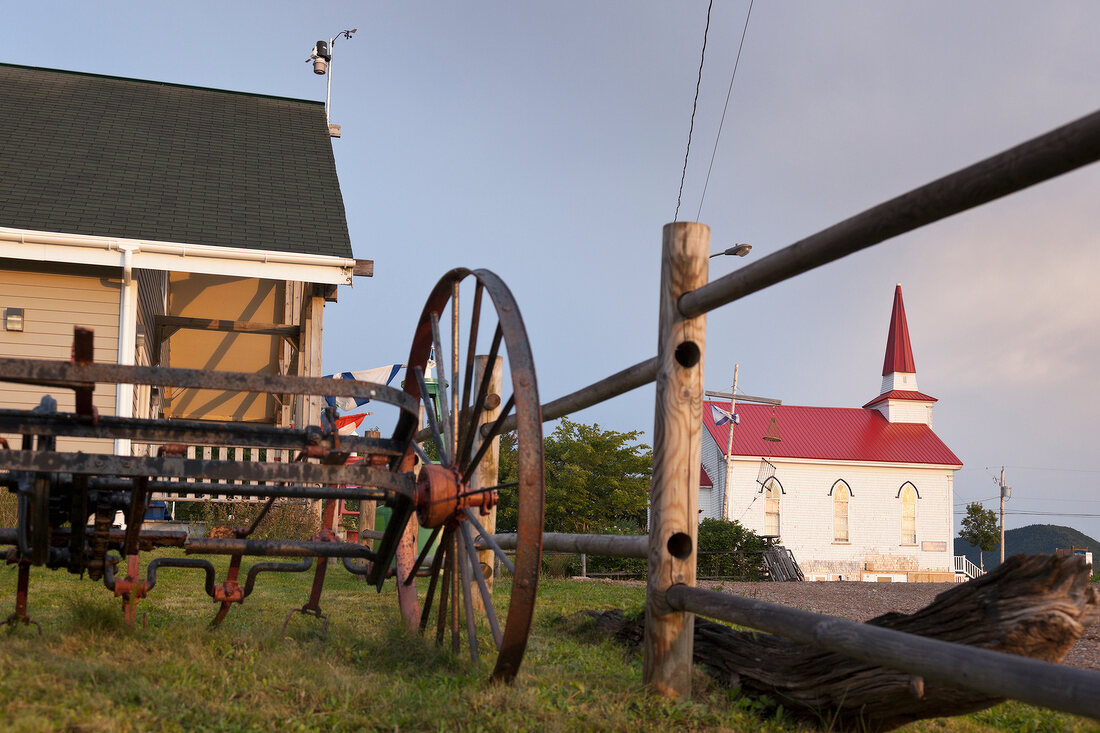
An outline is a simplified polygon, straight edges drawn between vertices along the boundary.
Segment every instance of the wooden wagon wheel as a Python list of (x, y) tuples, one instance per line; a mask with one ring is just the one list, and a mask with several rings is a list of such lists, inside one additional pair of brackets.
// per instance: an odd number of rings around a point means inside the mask
[[(497, 657), (491, 678), (507, 682), (515, 677), (523, 656), (532, 621), (540, 566), (543, 523), (543, 445), (541, 412), (533, 364), (524, 325), (511, 292), (497, 275), (486, 270), (455, 269), (447, 273), (433, 289), (416, 328), (407, 367), (404, 391), (422, 401), (427, 426), (417, 437), (431, 442), (440, 463), (430, 465), (423, 449), (415, 447), (424, 463), (418, 479), (416, 515), (420, 525), (433, 531), (415, 561), (411, 561), (412, 544), (406, 543), (397, 564), (419, 568), (427, 561), (429, 573), (422, 604), (418, 604), (420, 632), (432, 632), (439, 644), (450, 634), (452, 650), (459, 654), (463, 633), (474, 663), (483, 655)], [(513, 413), (517, 422), (518, 481), (508, 485), (471, 488), (471, 481), (506, 419)], [(495, 544), (482, 522), (486, 513), (495, 505), (501, 491), (514, 492), (517, 509), (517, 546), (513, 563)], [(474, 379), (474, 359), (480, 340), (488, 343), (489, 364), (501, 355), (513, 395), (505, 401), (490, 393), (488, 375), (481, 381)], [(492, 548), (511, 575), (510, 595), (507, 580), (500, 581), (491, 593), (474, 547)], [(469, 327), (463, 334), (459, 321), (459, 295), (463, 280), (472, 292)], [(424, 375), (432, 352), (437, 361), (438, 418)], [(486, 296), (497, 317), (497, 324), (481, 325)], [(482, 427), (483, 415), (500, 403), (500, 418)], [(441, 323), (449, 329), (449, 344), (441, 341)], [(411, 591), (414, 575), (398, 581)], [(410, 602), (407, 595), (403, 602), (406, 613)]]

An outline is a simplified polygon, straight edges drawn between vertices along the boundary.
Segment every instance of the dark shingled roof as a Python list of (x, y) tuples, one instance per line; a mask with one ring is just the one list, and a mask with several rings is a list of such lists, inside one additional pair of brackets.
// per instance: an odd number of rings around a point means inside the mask
[(0, 64), (0, 227), (351, 257), (352, 253), (323, 103), (39, 68)]

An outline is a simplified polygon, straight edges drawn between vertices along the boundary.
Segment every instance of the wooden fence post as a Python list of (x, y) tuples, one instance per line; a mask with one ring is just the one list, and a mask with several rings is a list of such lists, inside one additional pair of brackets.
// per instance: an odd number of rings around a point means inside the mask
[(673, 584), (694, 585), (696, 572), (697, 502), (701, 447), (705, 315), (685, 319), (678, 310), (679, 296), (706, 284), (708, 275), (709, 226), (692, 222), (666, 224), (663, 231), (652, 482), (650, 505), (649, 546), (645, 624), (643, 680), (657, 693), (673, 697), (690, 697), (694, 614), (674, 611), (667, 602), (666, 591)]
[[(494, 422), (499, 415), (501, 407), (502, 377), (503, 357), (497, 356), (494, 363), (490, 366), (488, 356), (476, 356), (474, 361), (473, 390), (480, 384), (486, 370), (490, 370), (489, 384), (486, 397), (486, 408), (481, 412), (479, 424), (483, 425)], [(498, 485), (499, 457), (499, 448), (500, 438), (496, 437), (471, 478), (470, 489), (475, 490)], [(495, 555), (492, 550), (479, 550), (478, 561), (481, 565), (489, 592), (492, 591), (496, 565), (494, 561)], [(492, 507), (489, 515), (480, 520), (485, 529), (492, 535), (496, 531), (496, 508)], [(471, 583), (469, 591), (477, 610), (484, 611), (482, 599), (476, 583)], [(471, 445), (471, 450), (477, 450), (477, 445)]]

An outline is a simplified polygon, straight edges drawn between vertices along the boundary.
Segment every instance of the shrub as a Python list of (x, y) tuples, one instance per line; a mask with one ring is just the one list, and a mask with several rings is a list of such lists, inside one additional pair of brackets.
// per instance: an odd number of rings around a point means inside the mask
[[(753, 532), (736, 521), (724, 521), (707, 517), (700, 524), (698, 530), (698, 554), (697, 577), (718, 577), (746, 581), (758, 581), (764, 578), (761, 553), (765, 546), (765, 542)], [(710, 552), (731, 554), (705, 554)]]

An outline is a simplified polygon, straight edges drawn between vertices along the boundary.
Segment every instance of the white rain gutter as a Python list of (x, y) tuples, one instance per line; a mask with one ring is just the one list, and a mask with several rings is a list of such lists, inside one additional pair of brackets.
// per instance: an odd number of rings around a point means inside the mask
[(341, 257), (205, 245), (57, 233), (0, 227), (0, 258), (119, 267), (119, 253), (130, 260), (132, 268), (342, 285), (351, 285), (355, 260)]
[[(118, 249), (122, 256), (121, 263), (123, 274), (119, 305), (119, 322), (117, 363), (121, 365), (133, 365), (135, 361), (138, 297), (137, 292), (137, 282), (133, 276), (133, 256), (136, 248), (128, 244), (121, 244)], [(134, 384), (116, 384), (115, 416), (126, 418), (133, 417)], [(131, 439), (114, 439), (114, 454), (127, 456), (131, 454)]]

